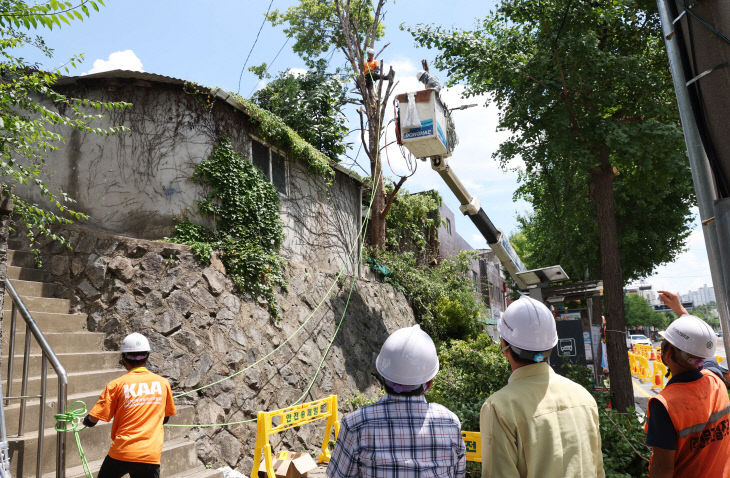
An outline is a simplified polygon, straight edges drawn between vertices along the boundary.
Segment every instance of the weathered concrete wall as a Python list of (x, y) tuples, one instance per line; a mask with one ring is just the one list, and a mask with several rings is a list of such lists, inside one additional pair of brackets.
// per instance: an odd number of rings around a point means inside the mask
[[(75, 310), (88, 313), (88, 330), (106, 332), (106, 348), (117, 351), (122, 337), (135, 330), (149, 336), (152, 346), (150, 368), (168, 378), (175, 392), (191, 390), (241, 370), (260, 359), (292, 337), (282, 348), (258, 365), (228, 381), (177, 400), (177, 404), (191, 403), (196, 409), (195, 423), (223, 423), (256, 418), (256, 411), (282, 408), (295, 402), (312, 383), (305, 402), (337, 393), (341, 410), (347, 410), (346, 400), (360, 390), (374, 395), (374, 360), (383, 341), (393, 330), (416, 323), (406, 299), (389, 285), (362, 279), (356, 280), (350, 295), (351, 280), (295, 264), (287, 270), (288, 286), (277, 293), (282, 319), (276, 323), (261, 304), (239, 296), (214, 260), (211, 266), (201, 267), (186, 246), (116, 236), (73, 225), (66, 233), (75, 251), (70, 251), (52, 242), (42, 245), (45, 267), (70, 298)], [(255, 422), (222, 428), (191, 429), (191, 436), (197, 440), (199, 458), (215, 467), (227, 464), (248, 474), (251, 466), (256, 427)], [(316, 450), (323, 437), (323, 422), (287, 431), (272, 444), (292, 450)], [(332, 346), (318, 374), (314, 376), (331, 342)], [(337, 325), (344, 315), (340, 331), (335, 335)], [(295, 331), (306, 322), (299, 334)]]
[[(175, 218), (187, 215), (195, 222), (206, 223), (198, 216), (195, 202), (206, 193), (201, 186), (190, 181), (195, 165), (209, 156), (216, 141), (223, 135), (229, 135), (237, 151), (251, 157), (251, 127), (246, 115), (224, 102), (217, 100), (207, 103), (206, 97), (192, 92), (193, 87), (176, 80), (177, 84), (116, 78), (82, 79), (60, 86), (60, 91), (72, 96), (107, 101), (126, 101), (134, 105), (127, 110), (108, 113), (95, 127), (127, 126), (132, 132), (115, 136), (103, 136), (81, 132), (63, 132), (68, 141), (48, 157), (46, 183), (53, 192), (64, 191), (77, 201), (76, 208), (89, 215), (88, 224), (107, 231), (142, 238), (157, 239), (172, 235)], [(324, 178), (312, 174), (297, 160), (286, 158), (288, 191), (280, 196), (282, 217), (285, 224), (284, 254), (287, 259), (329, 271), (338, 270), (345, 262), (352, 273), (355, 261), (346, 261), (359, 232), (360, 222), (360, 183), (345, 174), (337, 172), (333, 186), (328, 189)], [(22, 196), (44, 204), (37, 190), (19, 187), (16, 192)]]

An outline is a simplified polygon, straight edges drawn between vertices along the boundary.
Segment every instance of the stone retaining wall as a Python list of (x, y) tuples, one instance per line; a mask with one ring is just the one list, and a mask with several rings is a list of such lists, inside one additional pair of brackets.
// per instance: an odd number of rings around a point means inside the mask
[[(366, 279), (356, 279), (350, 296), (351, 277), (319, 272), (303, 265), (291, 264), (286, 269), (288, 286), (277, 293), (282, 319), (278, 322), (271, 318), (264, 304), (237, 294), (218, 259), (208, 266), (201, 266), (187, 246), (115, 236), (75, 225), (67, 230), (74, 252), (54, 243), (43, 244), (44, 268), (50, 272), (78, 312), (88, 313), (88, 330), (106, 333), (105, 348), (117, 351), (123, 336), (136, 330), (147, 335), (152, 345), (150, 369), (168, 378), (176, 393), (197, 388), (244, 369), (292, 337), (282, 348), (258, 365), (232, 379), (175, 401), (178, 405), (189, 404), (196, 408), (196, 423), (224, 423), (255, 418), (256, 411), (283, 408), (295, 402), (308, 387), (344, 313), (343, 323), (305, 401), (338, 394), (341, 412), (347, 410), (347, 400), (359, 391), (375, 395), (374, 360), (384, 339), (394, 330), (414, 323), (413, 313), (404, 297), (389, 285)], [(256, 429), (255, 422), (235, 426), (191, 429), (191, 437), (197, 440), (199, 459), (214, 467), (227, 465), (249, 474)], [(323, 422), (286, 432), (272, 444), (292, 450), (314, 450), (322, 443)], [(308, 320), (299, 334), (294, 332)]]

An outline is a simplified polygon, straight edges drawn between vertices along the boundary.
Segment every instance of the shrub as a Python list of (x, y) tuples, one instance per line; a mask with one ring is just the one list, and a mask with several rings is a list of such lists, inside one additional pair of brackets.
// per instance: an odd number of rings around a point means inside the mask
[(471, 341), (455, 340), (440, 344), (438, 348), (440, 364), (440, 370), (434, 381), (434, 386), (428, 394), (428, 400), (444, 405), (456, 414), (462, 422), (462, 429), (466, 431), (479, 431), (479, 415), (482, 404), (493, 393), (506, 385), (510, 373), (509, 364), (502, 354), (499, 345), (494, 343), (486, 334), (481, 334)]
[(456, 259), (446, 259), (434, 266), (418, 266), (416, 255), (412, 252), (399, 252), (381, 251), (376, 258), (391, 270), (392, 274), (384, 279), (405, 293), (412, 307), (416, 318), (424, 330), (428, 332), (435, 341), (454, 339), (464, 339), (475, 336), (478, 331), (479, 304), (476, 298), (468, 267), (472, 259), (472, 253), (462, 252)]

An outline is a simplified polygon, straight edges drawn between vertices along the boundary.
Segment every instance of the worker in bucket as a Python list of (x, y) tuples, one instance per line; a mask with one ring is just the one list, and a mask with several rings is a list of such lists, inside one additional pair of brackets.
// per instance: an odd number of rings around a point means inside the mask
[(176, 411), (169, 382), (164, 378), (151, 372), (145, 367), (150, 351), (149, 341), (143, 334), (133, 333), (123, 339), (121, 347), (122, 356), (121, 360), (128, 373), (108, 383), (93, 408), (82, 422), (88, 427), (94, 427), (99, 420), (108, 422), (113, 420), (111, 434), (112, 444), (98, 474), (98, 478), (118, 478), (128, 473), (131, 478), (160, 478), (160, 464), (164, 435), (163, 425)]
[(718, 377), (710, 371), (702, 369), (705, 360), (714, 356), (716, 337), (710, 325), (698, 317), (688, 315), (676, 294), (666, 291), (658, 291), (660, 299), (680, 316), (669, 325), (664, 333), (661, 348), (661, 359), (673, 376), (664, 389), (649, 400), (645, 430), (647, 434), (646, 443), (653, 449), (648, 473), (651, 478), (668, 477), (690, 477), (717, 478), (730, 476), (730, 404), (726, 387)]
[(422, 70), (417, 73), (416, 77), (417, 77), (418, 81), (424, 84), (425, 88), (435, 89), (436, 91), (440, 91), (441, 87), (439, 82), (436, 77), (431, 75), (426, 70)]
[(347, 415), (342, 421), (338, 437), (326, 473), (330, 478), (360, 477), (365, 478), (403, 478), (423, 476), (444, 477), (464, 477), (466, 467), (466, 447), (461, 435), (460, 422), (456, 415), (441, 405), (427, 402), (424, 395), (432, 386), (440, 366), (433, 340), (418, 326), (398, 329), (385, 341), (376, 360), (376, 367), (387, 393), (379, 401)]
[(585, 388), (554, 372), (547, 360), (558, 341), (555, 322), (552, 313), (542, 302), (524, 296), (508, 306), (498, 323), (498, 330), (501, 340), (502, 352), (509, 362), (512, 372), (507, 385), (489, 397), (481, 408), (480, 425), (482, 444), (482, 477), (497, 478), (519, 477), (570, 478), (604, 477), (597, 405), (593, 397)]

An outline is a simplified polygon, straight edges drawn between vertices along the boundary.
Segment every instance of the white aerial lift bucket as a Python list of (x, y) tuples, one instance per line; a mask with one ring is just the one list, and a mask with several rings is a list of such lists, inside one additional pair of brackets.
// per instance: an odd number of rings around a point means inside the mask
[[(400, 141), (416, 158), (425, 158), (433, 156), (448, 156), (454, 145), (449, 144), (447, 132), (447, 121), (443, 106), (435, 89), (426, 89), (411, 93), (401, 94), (396, 97), (399, 104), (399, 121)], [(409, 104), (409, 97), (415, 101), (415, 108)]]

